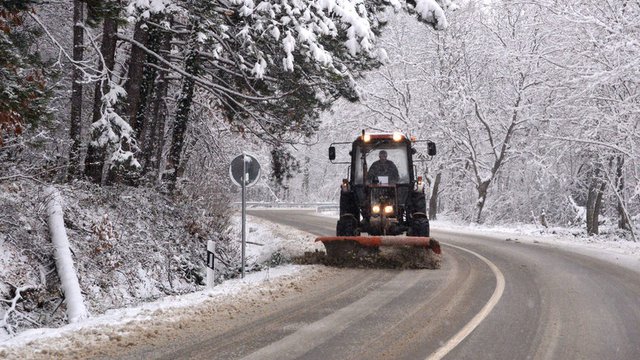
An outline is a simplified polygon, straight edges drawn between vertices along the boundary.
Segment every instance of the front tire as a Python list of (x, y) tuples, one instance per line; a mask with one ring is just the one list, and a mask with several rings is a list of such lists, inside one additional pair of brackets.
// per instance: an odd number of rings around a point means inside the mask
[(336, 227), (336, 236), (353, 236), (357, 235), (357, 222), (355, 218), (349, 214), (341, 217), (338, 221)]

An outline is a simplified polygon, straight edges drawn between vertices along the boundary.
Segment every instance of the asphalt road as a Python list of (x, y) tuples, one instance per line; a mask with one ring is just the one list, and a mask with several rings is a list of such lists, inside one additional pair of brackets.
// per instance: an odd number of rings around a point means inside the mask
[[(152, 359), (461, 359), (640, 359), (640, 273), (605, 261), (544, 244), (528, 244), (485, 236), (466, 235), (441, 229), (431, 231), (433, 236), (442, 242), (444, 255), (441, 270), (330, 269), (302, 285), (288, 284), (291, 289), (274, 295), (272, 301), (240, 311), (220, 309), (199, 316), (200, 321), (174, 324), (165, 332), (144, 326), (123, 337), (123, 345), (97, 349), (92, 353), (79, 353), (78, 357)], [(335, 219), (315, 216), (312, 212), (299, 210), (252, 211), (248, 214), (294, 227), (318, 235), (333, 235), (335, 227)]]
[[(443, 244), (444, 257), (442, 269), (416, 271), (362, 270), (365, 280), (379, 279), (379, 286), (372, 286), (357, 299), (344, 307), (327, 309), (327, 318), (306, 318), (307, 326), (288, 336), (294, 342), (283, 339), (259, 349), (252, 358), (286, 358), (289, 352), (296, 357), (313, 359), (328, 358), (355, 358), (426, 359), (444, 345), (478, 314), (496, 292), (497, 276), (486, 263), (465, 249), (482, 256), (494, 265), (504, 277), (504, 291), (492, 311), (478, 323), (476, 328), (457, 345), (443, 354), (448, 359), (640, 359), (640, 274), (600, 259), (575, 253), (549, 245), (522, 243), (484, 236), (471, 236), (435, 228), (431, 234)], [(335, 220), (317, 217), (307, 211), (252, 211), (251, 215), (258, 216), (319, 235), (331, 235), (335, 226)], [(373, 311), (367, 303), (378, 296), (385, 296), (384, 304), (376, 303)], [(325, 325), (331, 327), (334, 320), (339, 325), (328, 334), (317, 328)]]

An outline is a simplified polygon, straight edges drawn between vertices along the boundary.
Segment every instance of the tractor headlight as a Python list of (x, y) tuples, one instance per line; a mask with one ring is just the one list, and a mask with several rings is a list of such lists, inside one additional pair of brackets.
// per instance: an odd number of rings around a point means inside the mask
[(403, 139), (403, 135), (402, 134), (398, 132), (394, 132), (393, 135), (393, 141), (398, 142), (402, 140)]
[(372, 208), (372, 212), (375, 214), (381, 213), (380, 212), (381, 209), (379, 205), (374, 205)]
[(366, 144), (367, 143), (371, 141), (371, 137), (370, 134), (364, 134), (363, 136), (363, 140)]
[(389, 205), (387, 206), (385, 206), (384, 209), (385, 214), (389, 214), (393, 213), (393, 206)]

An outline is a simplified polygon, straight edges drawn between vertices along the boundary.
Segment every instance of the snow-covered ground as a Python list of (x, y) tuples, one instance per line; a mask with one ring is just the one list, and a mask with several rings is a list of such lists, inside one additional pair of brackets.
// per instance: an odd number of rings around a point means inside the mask
[[(260, 264), (271, 263), (275, 265), (292, 257), (292, 256), (301, 255), (306, 251), (325, 250), (321, 244), (314, 241), (315, 237), (307, 233), (285, 226), (268, 222), (262, 219), (248, 216), (246, 232), (247, 239), (246, 252), (247, 262), (250, 268), (254, 264)], [(234, 227), (240, 229), (241, 217), (234, 217)]]
[[(216, 311), (237, 311), (245, 304), (252, 304), (278, 297), (287, 292), (295, 291), (297, 284), (311, 281), (318, 276), (332, 272), (332, 269), (320, 266), (281, 265), (250, 273), (243, 279), (229, 280), (211, 289), (179, 296), (170, 296), (140, 306), (110, 310), (102, 315), (54, 329), (48, 328), (29, 330), (23, 332), (12, 338), (0, 339), (0, 358), (10, 358), (55, 357), (62, 356), (79, 345), (86, 346), (92, 342), (102, 342), (121, 337), (137, 326), (151, 327), (168, 326), (212, 308)], [(260, 263), (264, 269), (264, 264), (286, 262), (288, 258), (321, 248), (321, 245), (315, 244), (311, 235), (285, 226), (270, 223), (258, 218), (249, 217), (247, 223), (247, 268), (255, 268)], [(235, 218), (235, 224), (239, 229), (240, 219)]]
[(635, 270), (640, 272), (640, 242), (636, 242), (622, 239), (615, 235), (615, 229), (603, 229), (603, 235), (593, 236), (587, 236), (584, 229), (565, 227), (553, 227), (545, 228), (539, 225), (528, 224), (496, 225), (465, 224), (454, 220), (446, 219), (432, 221), (432, 229), (452, 230), (463, 233), (487, 235), (525, 243), (540, 243), (552, 245), (583, 254), (600, 258)]

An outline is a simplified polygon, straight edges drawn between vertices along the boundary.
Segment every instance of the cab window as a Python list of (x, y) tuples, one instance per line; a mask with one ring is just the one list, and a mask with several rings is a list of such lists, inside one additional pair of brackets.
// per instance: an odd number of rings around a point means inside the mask
[[(393, 162), (398, 170), (399, 178), (398, 183), (410, 183), (409, 175), (407, 150), (406, 146), (397, 146), (400, 144), (394, 143), (382, 145), (372, 146), (373, 149), (367, 152), (366, 161), (368, 169), (370, 168), (374, 162), (380, 160), (380, 152), (384, 150), (387, 154), (387, 160)], [(354, 179), (356, 184), (363, 184), (362, 150), (360, 147), (356, 147), (355, 154), (355, 160), (354, 165), (355, 175)]]

